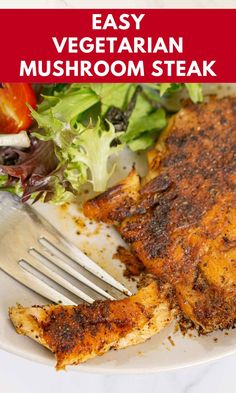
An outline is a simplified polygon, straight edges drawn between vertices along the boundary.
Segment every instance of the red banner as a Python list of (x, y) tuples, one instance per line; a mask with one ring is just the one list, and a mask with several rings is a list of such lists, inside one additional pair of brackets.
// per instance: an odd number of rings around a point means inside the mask
[(236, 22), (236, 9), (191, 9), (178, 10), (168, 9), (90, 10), (68, 9), (28, 9), (26, 10), (0, 10), (0, 51), (1, 55), (0, 68), (0, 80), (11, 82), (27, 81), (32, 82), (170, 82), (236, 82), (235, 26)]

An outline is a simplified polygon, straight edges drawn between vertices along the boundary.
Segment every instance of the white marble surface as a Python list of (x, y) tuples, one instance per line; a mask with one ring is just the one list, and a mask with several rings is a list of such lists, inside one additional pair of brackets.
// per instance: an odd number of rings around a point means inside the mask
[(112, 0), (41, 0), (0, 0), (0, 8), (70, 8), (133, 8), (195, 8), (236, 8), (236, 0), (128, 0), (118, 0), (120, 1)]
[(52, 368), (39, 364), (33, 363), (2, 351), (0, 351), (0, 392), (3, 393), (65, 393), (69, 392), (94, 393), (116, 393), (120, 392), (129, 393), (141, 393), (145, 392), (158, 393), (233, 393), (236, 391), (235, 382), (235, 369), (236, 355), (225, 358), (215, 363), (169, 372), (161, 373), (153, 375), (124, 375), (117, 376), (107, 375), (85, 374), (77, 372), (57, 372)]
[[(63, 372), (57, 373), (51, 368), (22, 359), (2, 351), (0, 351), (0, 393), (24, 393), (28, 392), (37, 393), (49, 393), (53, 392), (62, 393), (79, 391), (85, 393), (111, 393), (123, 392), (132, 393), (146, 392), (177, 393), (232, 393), (236, 392), (235, 379), (235, 373), (236, 355), (222, 359), (217, 362), (175, 371), (149, 375), (128, 376), (96, 375), (83, 374), (78, 372)], [(68, 7), (75, 8), (133, 8), (131, 7), (156, 8), (234, 8), (236, 5), (236, 0), (139, 0), (119, 0), (119, 2), (112, 0), (88, 0), (84, 1), (72, 0), (0, 0), (0, 8), (64, 8)]]

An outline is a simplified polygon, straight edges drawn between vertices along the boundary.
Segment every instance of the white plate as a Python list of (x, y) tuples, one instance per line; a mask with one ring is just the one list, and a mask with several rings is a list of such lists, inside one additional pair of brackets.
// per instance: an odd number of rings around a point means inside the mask
[[(103, 356), (71, 369), (81, 371), (100, 373), (147, 373), (180, 368), (191, 365), (217, 359), (226, 355), (236, 352), (236, 330), (225, 332), (217, 332), (204, 337), (198, 337), (196, 333), (191, 337), (187, 336), (183, 337), (180, 332), (174, 332), (174, 325), (165, 329), (146, 343), (123, 350), (117, 351), (111, 351)], [(72, 241), (84, 251), (88, 252), (91, 257), (129, 287), (133, 285), (125, 280), (122, 274), (122, 269), (119, 262), (112, 259), (116, 246), (122, 242), (117, 233), (112, 229), (100, 224), (98, 228), (90, 223), (85, 222), (83, 218), (75, 223), (74, 217), (80, 216), (77, 206), (71, 206), (68, 210), (39, 204), (37, 208)], [(48, 351), (28, 338), (17, 335), (12, 327), (7, 314), (8, 307), (19, 303), (25, 306), (45, 303), (44, 299), (21, 285), (0, 271), (0, 347), (23, 357), (47, 364), (54, 365), (55, 361), (53, 355)], [(135, 156), (125, 153), (120, 158), (117, 176), (122, 177), (132, 165)], [(229, 93), (228, 86), (221, 87), (218, 93)], [(143, 169), (143, 163), (142, 158), (136, 157), (139, 167)], [(216, 86), (210, 85), (206, 89), (211, 92), (216, 92)], [(231, 91), (236, 91), (236, 85), (231, 85)], [(79, 230), (81, 235), (75, 234)], [(111, 234), (111, 239), (106, 235)]]

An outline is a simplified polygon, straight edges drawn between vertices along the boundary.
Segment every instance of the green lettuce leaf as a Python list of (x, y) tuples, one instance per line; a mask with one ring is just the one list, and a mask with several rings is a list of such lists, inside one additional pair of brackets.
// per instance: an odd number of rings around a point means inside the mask
[(44, 97), (47, 102), (46, 111), (44, 102), (38, 106), (37, 110), (30, 108), (32, 116), (37, 122), (39, 127), (43, 129), (43, 132), (35, 132), (34, 135), (39, 139), (46, 141), (52, 140), (58, 147), (64, 148), (71, 143), (71, 141), (78, 132), (78, 119), (84, 112), (95, 105), (100, 100), (91, 89), (83, 87), (77, 90), (66, 92), (55, 97)]
[[(152, 145), (154, 141), (153, 133), (157, 132), (165, 127), (167, 123), (164, 109), (160, 108), (154, 109), (148, 97), (144, 94), (140, 94), (137, 99), (136, 105), (130, 117), (128, 126), (127, 130), (121, 137), (121, 141), (127, 144), (133, 150), (139, 150), (137, 146), (140, 146), (140, 150), (144, 149)], [(138, 138), (141, 138), (140, 143), (138, 143)]]
[(193, 83), (186, 83), (185, 86), (187, 89), (190, 99), (195, 103), (202, 102), (203, 100), (203, 95), (202, 88), (201, 84)]
[(136, 151), (145, 150), (151, 146), (153, 145), (155, 139), (148, 133), (144, 133), (138, 138), (134, 139), (129, 142), (129, 147), (132, 151)]
[(0, 189), (3, 191), (7, 191), (12, 193), (20, 197), (22, 196), (23, 192), (21, 184), (17, 181), (13, 181), (9, 182), (9, 178), (8, 175), (2, 174), (0, 174)]
[(119, 144), (112, 146), (112, 142), (118, 138), (122, 134), (115, 132), (114, 126), (108, 122), (109, 130), (106, 130), (101, 124), (100, 118), (95, 126), (91, 124), (75, 137), (71, 145), (65, 150), (61, 152), (63, 159), (69, 163), (66, 170), (65, 175), (67, 179), (77, 191), (80, 185), (76, 183), (78, 171), (82, 174), (83, 182), (87, 179), (93, 184), (94, 191), (101, 192), (105, 190), (109, 179), (114, 171), (115, 167), (114, 165), (109, 171), (108, 166), (109, 157), (115, 153), (123, 149), (123, 145)]
[(78, 84), (73, 84), (71, 87), (72, 90), (78, 88), (79, 86), (88, 87), (98, 96), (101, 106), (101, 114), (103, 117), (107, 111), (110, 107), (114, 106), (117, 108), (124, 110), (130, 101), (131, 97), (134, 92), (137, 85), (135, 84), (124, 83), (110, 84), (96, 83), (98, 84), (86, 84), (82, 85)]
[(6, 187), (5, 186), (8, 180), (8, 175), (2, 174), (0, 174), (0, 188)]

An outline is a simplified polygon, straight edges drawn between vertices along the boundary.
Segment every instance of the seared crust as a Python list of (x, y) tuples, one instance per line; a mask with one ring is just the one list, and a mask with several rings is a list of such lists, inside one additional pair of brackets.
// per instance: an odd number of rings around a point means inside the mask
[(10, 308), (9, 313), (10, 318), (18, 333), (29, 336), (55, 353), (57, 360), (57, 369), (62, 369), (69, 365), (78, 364), (96, 356), (101, 355), (111, 349), (119, 349), (145, 341), (150, 337), (168, 325), (173, 318), (173, 311), (170, 310), (170, 303), (163, 293), (161, 294), (155, 281), (154, 281), (132, 297), (117, 301), (103, 301), (95, 302), (91, 305), (66, 306), (60, 305), (53, 305), (42, 307), (37, 306), (29, 308), (17, 307)]
[(145, 268), (142, 262), (133, 254), (127, 249), (122, 246), (118, 246), (117, 251), (113, 256), (113, 258), (116, 258), (120, 260), (126, 267), (125, 271), (124, 272), (124, 276), (129, 277), (139, 276), (140, 274), (144, 272)]
[(91, 200), (86, 204), (84, 204), (84, 214), (98, 221), (104, 221), (108, 223), (114, 224), (121, 221), (126, 217), (132, 214), (132, 208), (137, 202), (139, 198), (140, 180), (138, 175), (135, 169), (133, 169), (128, 176), (128, 177), (107, 191)]
[[(188, 104), (172, 119), (171, 124), (163, 135), (155, 150), (149, 153), (150, 171), (147, 177), (148, 182), (141, 189), (135, 205), (127, 210), (123, 201), (123, 211), (116, 220), (116, 225), (123, 237), (131, 246), (148, 271), (173, 286), (181, 309), (190, 319), (207, 331), (234, 326), (236, 319), (236, 155), (236, 97), (228, 97), (221, 99), (212, 99), (202, 105)], [(106, 200), (116, 209), (116, 204), (108, 190), (103, 200), (102, 194), (99, 198), (100, 206), (106, 207)], [(97, 218), (89, 213), (90, 204), (96, 205), (96, 200), (85, 204), (85, 213), (92, 218)], [(129, 200), (129, 189), (126, 184), (126, 193)], [(100, 219), (107, 220), (100, 211)]]

